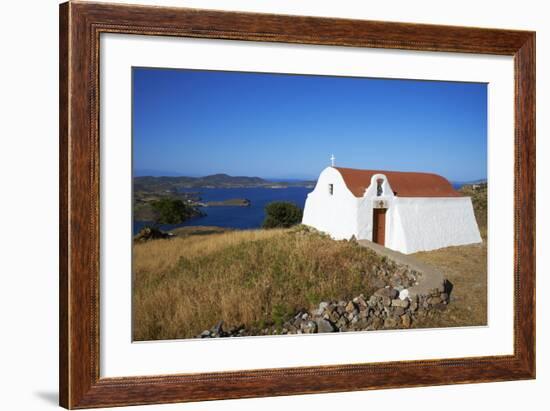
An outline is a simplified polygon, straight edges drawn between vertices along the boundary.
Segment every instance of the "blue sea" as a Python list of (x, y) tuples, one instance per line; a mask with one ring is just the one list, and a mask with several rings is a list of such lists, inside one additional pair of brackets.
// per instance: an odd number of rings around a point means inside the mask
[[(161, 225), (160, 228), (165, 231), (184, 226), (215, 226), (239, 229), (251, 229), (260, 228), (265, 217), (265, 207), (268, 203), (276, 201), (284, 201), (291, 202), (303, 209), (307, 195), (313, 189), (304, 187), (274, 188), (199, 188), (183, 190), (199, 194), (202, 201), (219, 201), (239, 198), (251, 200), (250, 206), (244, 207), (234, 206), (202, 207), (201, 209), (207, 216), (194, 218), (177, 225)], [(134, 234), (138, 233), (140, 229), (147, 225), (152, 225), (148, 222), (134, 221), (133, 228)]]
[[(275, 201), (286, 201), (291, 202), (303, 209), (307, 195), (314, 189), (303, 187), (291, 187), (278, 189), (268, 188), (203, 188), (183, 190), (199, 194), (202, 201), (219, 201), (231, 199), (247, 199), (251, 201), (251, 205), (246, 207), (232, 206), (204, 207), (200, 209), (208, 215), (194, 218), (177, 225), (161, 225), (160, 228), (165, 231), (184, 226), (214, 226), (241, 229), (249, 229), (260, 228), (265, 217), (265, 206), (269, 203)], [(138, 233), (144, 226), (153, 224), (150, 222), (134, 221), (133, 226), (134, 235)], [(455, 189), (459, 189), (464, 183), (452, 183)]]

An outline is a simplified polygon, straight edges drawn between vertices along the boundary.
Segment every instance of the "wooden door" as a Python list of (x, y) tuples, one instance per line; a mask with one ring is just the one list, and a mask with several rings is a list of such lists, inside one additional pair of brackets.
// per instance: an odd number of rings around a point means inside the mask
[(385, 227), (386, 213), (387, 209), (373, 209), (373, 242), (381, 245), (385, 245)]

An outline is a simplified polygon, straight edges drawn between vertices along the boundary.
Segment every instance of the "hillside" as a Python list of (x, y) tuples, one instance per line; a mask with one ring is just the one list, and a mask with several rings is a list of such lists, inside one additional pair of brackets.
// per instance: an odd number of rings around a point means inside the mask
[(351, 299), (363, 293), (370, 294), (379, 288), (394, 281), (398, 266), (373, 252), (350, 241), (335, 241), (323, 235), (294, 228), (286, 229), (235, 231), (218, 234), (186, 236), (165, 240), (156, 240), (134, 246), (133, 261), (134, 269), (133, 296), (135, 340), (187, 338), (195, 336), (223, 319), (225, 328), (244, 325), (247, 329), (257, 329), (287, 320), (300, 309), (314, 309), (322, 300)]
[(471, 197), (475, 215), (482, 236), (485, 240), (487, 237), (487, 207), (488, 187), (487, 182), (479, 182), (481, 183), (470, 184), (464, 185), (459, 191), (468, 196)]
[(242, 187), (251, 187), (265, 185), (269, 182), (258, 177), (232, 176), (225, 174), (215, 174), (202, 177), (188, 177), (184, 176), (178, 177), (156, 177), (146, 176), (134, 178), (134, 191), (171, 191), (184, 188), (213, 187), (219, 188)]
[(209, 188), (249, 188), (254, 187), (277, 188), (282, 188), (292, 186), (312, 186), (316, 183), (313, 181), (303, 181), (299, 180), (287, 181), (269, 181), (259, 177), (237, 176), (232, 176), (221, 173), (202, 177), (190, 177), (186, 176), (170, 177), (162, 177), (144, 176), (134, 177), (134, 192), (161, 193), (174, 193), (182, 189)]

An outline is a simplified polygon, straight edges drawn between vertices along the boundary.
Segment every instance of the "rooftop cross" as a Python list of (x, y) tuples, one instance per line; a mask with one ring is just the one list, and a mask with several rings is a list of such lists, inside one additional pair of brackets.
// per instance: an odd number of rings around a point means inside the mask
[(331, 160), (331, 164), (333, 168), (335, 165), (335, 159), (334, 154), (332, 154), (330, 160)]

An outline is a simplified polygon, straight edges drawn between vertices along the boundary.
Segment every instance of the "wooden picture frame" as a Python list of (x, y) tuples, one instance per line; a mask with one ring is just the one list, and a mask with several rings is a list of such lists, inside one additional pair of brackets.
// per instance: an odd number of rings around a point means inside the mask
[[(225, 12), (174, 8), (70, 2), (60, 5), (60, 340), (60, 405), (67, 408), (82, 408), (330, 392), (528, 379), (535, 378), (535, 32), (307, 17)], [(261, 41), (443, 52), (477, 53), (513, 56), (515, 75), (515, 140), (514, 337), (514, 355), (468, 358), (307, 367), (144, 377), (100, 378), (99, 367), (99, 229), (99, 53), (101, 33), (124, 33), (128, 34)]]

